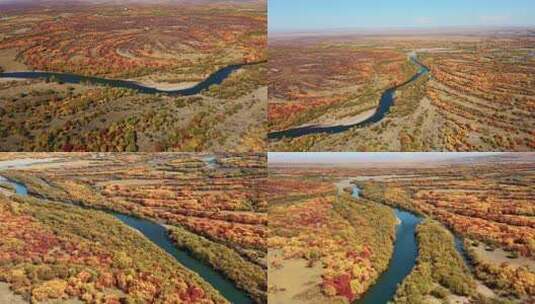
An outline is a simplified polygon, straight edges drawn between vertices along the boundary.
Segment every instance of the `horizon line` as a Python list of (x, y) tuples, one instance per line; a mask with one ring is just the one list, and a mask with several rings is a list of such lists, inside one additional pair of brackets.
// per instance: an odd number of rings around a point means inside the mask
[[(487, 158), (503, 156), (514, 156), (518, 153), (510, 152), (340, 152), (296, 152), (268, 152), (268, 164), (271, 165), (299, 166), (304, 165), (358, 165), (374, 163), (392, 164), (395, 163), (411, 163), (424, 161), (445, 162), (464, 159)], [(535, 153), (526, 153), (532, 157)]]
[(369, 26), (347, 27), (314, 28), (290, 28), (282, 29), (278, 28), (274, 29), (268, 27), (268, 33), (275, 34), (308, 34), (331, 33), (349, 33), (353, 31), (363, 30), (370, 31), (377, 31), (396, 30), (400, 31), (415, 30), (423, 31), (428, 30), (437, 30), (460, 29), (480, 30), (503, 29), (535, 29), (535, 24), (527, 25), (509, 25), (505, 24), (503, 25), (422, 25), (400, 26)]

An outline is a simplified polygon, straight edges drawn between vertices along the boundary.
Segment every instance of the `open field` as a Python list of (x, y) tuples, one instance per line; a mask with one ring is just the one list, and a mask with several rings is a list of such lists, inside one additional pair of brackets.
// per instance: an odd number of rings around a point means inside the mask
[[(266, 6), (265, 1), (246, 1), (182, 1), (178, 2), (156, 1), (134, 1), (122, 3), (87, 1), (66, 4), (61, 2), (43, 2), (0, 4), (0, 72), (42, 71), (103, 78), (105, 85), (98, 85), (90, 80), (73, 83), (53, 76), (43, 76), (34, 80), (0, 77), (0, 151), (223, 151), (265, 151), (265, 110), (267, 97), (266, 82)], [(209, 82), (210, 77), (227, 67), (241, 64), (253, 64), (239, 67), (228, 75), (218, 76)], [(161, 91), (149, 92), (122, 87), (113, 80), (125, 81), (148, 90), (157, 89)], [(177, 90), (189, 89), (201, 84), (201, 89), (190, 96), (176, 95)]]
[[(269, 281), (268, 297), (276, 303), (282, 303), (291, 296), (298, 303), (348, 303), (358, 299), (357, 303), (376, 303), (377, 294), (391, 293), (393, 303), (531, 303), (535, 296), (534, 247), (535, 233), (533, 220), (535, 191), (532, 185), (535, 172), (534, 153), (507, 153), (490, 155), (473, 154), (433, 160), (400, 160), (408, 158), (382, 157), (383, 161), (352, 161), (327, 163), (324, 155), (322, 162), (312, 163), (313, 154), (302, 157), (310, 162), (299, 163), (296, 157), (286, 162), (269, 159), (270, 174), (267, 193), (271, 196), (269, 208), (270, 234), (268, 241), (270, 254), (276, 253), (269, 261), (269, 273), (276, 273)], [(416, 260), (389, 264), (403, 247), (414, 246), (417, 251)], [(422, 219), (412, 233), (404, 224), (400, 209)], [(292, 276), (279, 274), (287, 269), (296, 272), (298, 267), (307, 268), (302, 271), (311, 274), (308, 281), (291, 280)], [(398, 285), (384, 283), (396, 275), (396, 269), (411, 263), (411, 269)], [(353, 186), (360, 190), (360, 196), (350, 195)], [(408, 245), (408, 236), (415, 239), (413, 245)], [(348, 252), (356, 252), (356, 263)], [(396, 210), (396, 221), (392, 209)]]
[[(120, 300), (171, 303), (227, 303), (228, 287), (219, 286), (217, 281), (205, 281), (205, 271), (192, 270), (191, 262), (176, 261), (164, 252), (171, 249), (162, 246), (153, 232), (142, 234), (123, 223), (135, 222), (137, 218), (149, 220), (161, 226), (170, 247), (180, 250), (196, 263), (215, 270), (256, 303), (265, 303), (267, 283), (267, 250), (265, 238), (267, 231), (267, 204), (264, 192), (267, 171), (265, 156), (258, 154), (219, 154), (215, 155), (167, 153), (161, 154), (103, 154), (91, 153), (41, 154), (31, 155), (11, 153), (2, 156), (6, 167), (0, 168), (2, 175), (27, 187), (29, 196), (0, 194), (5, 217), (12, 225), (4, 226), (3, 252), (10, 253), (3, 256), (1, 281), (7, 282), (14, 291), (27, 299), (37, 294), (42, 299), (77, 298), (87, 303), (97, 303), (104, 297)], [(64, 276), (54, 272), (35, 279), (25, 265), (34, 259), (43, 267), (61, 267), (69, 274)], [(63, 247), (47, 241), (49, 230)], [(82, 245), (97, 256), (77, 257), (83, 252)], [(86, 267), (90, 278), (79, 279), (80, 273)], [(98, 282), (104, 274), (108, 278), (104, 287)], [(39, 293), (40, 286), (54, 291)], [(61, 258), (67, 255), (73, 256), (71, 262)], [(27, 156), (40, 159), (44, 162), (35, 162)], [(22, 254), (20, 259), (14, 258), (23, 251), (31, 255)], [(81, 242), (73, 248), (69, 242)], [(16, 227), (24, 227), (15, 233)]]
[[(317, 36), (297, 38), (280, 37), (270, 38), (268, 114), (270, 133), (312, 126), (353, 126), (337, 132), (320, 132), (285, 138), (270, 138), (270, 150), (283, 151), (527, 151), (533, 150), (535, 93), (533, 86), (535, 79), (535, 39), (523, 29), (499, 32), (483, 31), (469, 35), (453, 34), (356, 35)], [(408, 80), (416, 73), (417, 65), (409, 60), (409, 54), (415, 54), (418, 61), (430, 71), (395, 89), (393, 104), (380, 121), (362, 125), (357, 124), (373, 114), (375, 109), (389, 98), (381, 98), (385, 90)]]

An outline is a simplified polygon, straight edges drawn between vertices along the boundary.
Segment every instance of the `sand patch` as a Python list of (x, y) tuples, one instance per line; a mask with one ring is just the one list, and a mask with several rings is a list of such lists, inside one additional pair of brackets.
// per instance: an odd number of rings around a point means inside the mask
[(145, 79), (141, 81), (137, 81), (135, 82), (146, 87), (154, 88), (163, 91), (173, 91), (177, 90), (186, 89), (194, 86), (198, 83), (196, 82), (183, 82), (177, 83), (161, 82), (150, 79)]
[(150, 185), (148, 184), (162, 185), (164, 182), (164, 180), (145, 180), (127, 179), (124, 179), (120, 180), (114, 180), (98, 182), (95, 185), (98, 187), (116, 185), (123, 185), (121, 186), (130, 185)]
[(35, 164), (45, 163), (50, 162), (57, 160), (56, 158), (35, 159), (29, 158), (22, 158), (20, 159), (10, 160), (0, 161), (0, 170), (15, 169), (31, 166)]
[(129, 59), (133, 59), (133, 60), (137, 59), (135, 55), (131, 54), (128, 50), (124, 50), (120, 48), (117, 48), (116, 51), (117, 54), (121, 56)]
[(488, 298), (496, 298), (497, 296), (494, 291), (489, 288), (482, 283), (482, 282), (478, 280), (474, 280), (476, 281), (476, 289), (478, 293)]
[(439, 299), (435, 297), (431, 296), (426, 296), (425, 299), (425, 303), (432, 304), (443, 304), (442, 300)]
[(3, 49), (5, 50), (0, 50), (0, 67), (5, 71), (28, 71), (28, 67), (26, 65), (15, 60), (17, 55), (18, 55), (18, 51), (15, 49)]
[(325, 122), (319, 123), (307, 123), (300, 125), (294, 128), (317, 127), (324, 128), (328, 127), (343, 126), (350, 126), (355, 125), (364, 121), (373, 116), (376, 112), (376, 108), (364, 111), (355, 116), (348, 117), (341, 119), (337, 119), (331, 118), (325, 119)]
[(452, 304), (470, 304), (470, 302), (469, 298), (461, 296), (455, 295), (451, 295), (447, 297), (447, 303)]
[[(13, 195), (14, 193), (15, 192), (11, 191), (10, 190), (0, 186), (0, 194), (5, 195), (3, 196), (9, 197)], [(2, 302), (0, 301), (0, 303), (4, 303)], [(1, 300), (1, 295), (0, 298)]]
[(18, 29), (14, 31), (13, 30), (13, 34), (17, 35), (24, 34), (30, 31), (32, 29), (27, 27), (25, 28)]
[(7, 83), (15, 81), (28, 81), (28, 79), (22, 78), (13, 78), (7, 77), (5, 78), (0, 78), (0, 83)]
[(76, 168), (87, 167), (91, 166), (94, 163), (90, 160), (74, 160), (58, 158), (45, 158), (41, 159), (29, 158), (23, 158), (19, 159), (9, 160), (0, 161), (0, 170), (41, 170), (55, 168), (67, 168), (72, 167)]
[(327, 127), (336, 126), (349, 126), (357, 124), (362, 122), (366, 120), (374, 115), (376, 111), (376, 109), (375, 108), (362, 112), (357, 115), (352, 117), (348, 117), (337, 121), (324, 124), (321, 125)]
[[(329, 303), (331, 301), (322, 295), (319, 285), (321, 281), (322, 268), (319, 262), (312, 267), (308, 267), (308, 262), (303, 259), (282, 260), (280, 250), (270, 250), (268, 254), (268, 263), (270, 266), (268, 272), (268, 302), (274, 304), (297, 303)], [(280, 261), (280, 267), (272, 267), (272, 261)]]
[(0, 282), (0, 303), (21, 304), (28, 304), (29, 302), (24, 300), (21, 296), (16, 294), (10, 289), (8, 284), (6, 283)]
[(72, 298), (70, 299), (59, 299), (49, 300), (41, 302), (38, 303), (40, 304), (84, 304), (84, 302), (77, 299)]
[(526, 257), (510, 258), (507, 257), (510, 253), (500, 248), (496, 249), (493, 251), (485, 251), (485, 245), (481, 244), (477, 247), (472, 247), (475, 251), (476, 255), (482, 259), (486, 262), (494, 264), (498, 264), (507, 263), (514, 266), (519, 267), (523, 266), (528, 267), (531, 271), (535, 271), (535, 261)]

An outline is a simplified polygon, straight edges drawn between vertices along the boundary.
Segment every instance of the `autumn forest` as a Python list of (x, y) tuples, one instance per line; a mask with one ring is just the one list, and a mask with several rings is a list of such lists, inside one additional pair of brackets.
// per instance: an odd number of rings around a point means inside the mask
[(0, 304), (535, 304), (535, 2), (531, 0), (441, 1), (403, 0), (0, 0)]
[(251, 152), (264, 151), (266, 88), (265, 80), (266, 42), (266, 9), (264, 1), (118, 1), (77, 1), (72, 5), (62, 5), (61, 1), (33, 1), (31, 5), (15, 2), (0, 3), (0, 72), (6, 72), (0, 78), (0, 151), (100, 151), (104, 152), (217, 151)]
[(349, 153), (332, 153), (320, 158), (317, 154), (280, 153), (270, 158), (268, 183), (269, 209), (268, 298), (271, 303), (434, 303), (531, 303), (535, 296), (535, 240), (533, 199), (534, 195), (535, 159), (533, 153), (487, 154), (472, 153), (461, 157), (437, 153), (431, 161), (429, 154), (383, 155), (368, 153), (352, 153), (353, 160), (339, 161)]
[(446, 34), (403, 33), (396, 36), (385, 33), (375, 36), (357, 33), (307, 36), (270, 36), (268, 81), (269, 85), (268, 115), (270, 151), (517, 151), (532, 151), (535, 147), (533, 142), (535, 93), (533, 89), (535, 70), (533, 51), (535, 47), (534, 37), (520, 30), (511, 32), (480, 31), (473, 33), (453, 32)]

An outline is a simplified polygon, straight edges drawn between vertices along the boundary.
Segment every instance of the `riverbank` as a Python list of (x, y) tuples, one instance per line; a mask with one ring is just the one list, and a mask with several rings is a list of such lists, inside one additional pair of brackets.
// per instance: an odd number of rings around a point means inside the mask
[[(409, 303), (414, 300), (435, 302), (440, 297), (447, 297), (451, 300), (466, 302), (471, 297), (481, 296), (491, 298), (496, 298), (496, 294), (481, 282), (473, 278), (473, 269), (461, 238), (456, 237), (440, 224), (430, 219), (426, 219), (407, 210), (402, 210), (394, 207), (398, 220), (398, 224), (394, 246), (394, 252), (388, 268), (379, 278), (376, 284), (369, 289), (364, 297), (355, 302), (359, 304), (387, 303), (395, 299), (395, 303)], [(431, 270), (432, 266), (428, 264), (430, 260), (442, 260), (449, 261), (438, 264), (450, 265), (455, 268), (450, 274), (457, 277), (447, 277), (442, 268)], [(347, 184), (351, 183), (351, 179), (338, 184), (347, 188)], [(413, 288), (415, 285), (422, 286), (426, 284), (424, 289)], [(351, 185), (360, 192), (363, 191), (355, 184)], [(404, 258), (400, 259), (395, 256), (406, 254)], [(453, 285), (453, 282), (463, 282), (462, 285)], [(436, 248), (443, 248), (437, 252)], [(433, 277), (426, 277), (433, 273)], [(440, 283), (433, 283), (437, 279)], [(404, 224), (409, 228), (403, 228)], [(432, 246), (430, 242), (436, 242)], [(419, 225), (423, 221), (423, 226)], [(437, 257), (429, 258), (433, 255)]]
[[(352, 303), (359, 304), (386, 304), (394, 298), (397, 288), (405, 279), (415, 266), (418, 253), (418, 244), (416, 238), (416, 229), (422, 220), (422, 217), (398, 208), (392, 208), (396, 217), (396, 228), (395, 237), (393, 241), (393, 251), (389, 259), (388, 265), (385, 269), (379, 276), (374, 284), (366, 290), (362, 297)], [(361, 188), (352, 181), (355, 179), (348, 179), (337, 183), (336, 186), (338, 190), (352, 188), (351, 194), (354, 199), (358, 199), (362, 192)], [(361, 202), (355, 201), (355, 205)]]
[[(522, 295), (529, 292), (529, 283), (503, 283), (503, 277), (497, 279), (500, 265), (509, 265), (501, 263), (498, 259), (488, 264), (479, 257), (475, 259), (485, 266), (478, 266), (474, 259), (477, 255), (472, 248), (472, 241), (465, 242), (461, 235), (457, 235), (442, 223), (435, 221), (421, 213), (425, 217), (426, 225), (417, 231), (422, 231), (422, 236), (430, 233), (433, 237), (428, 237), (419, 247), (419, 258), (414, 272), (407, 279), (406, 285), (396, 293), (397, 301), (401, 303), (413, 303), (406, 299), (419, 299), (423, 301), (429, 301), (433, 303), (439, 299), (447, 298), (451, 301), (455, 300), (464, 303), (477, 299), (483, 301), (494, 299), (498, 301), (509, 301), (513, 303), (523, 303)], [(379, 186), (374, 190), (369, 185), (365, 187), (367, 196), (372, 196), (377, 200), (392, 206), (416, 210), (411, 204), (413, 200), (403, 194), (404, 192), (394, 186), (385, 185)], [(514, 272), (514, 267), (505, 266), (507, 274), (518, 279), (525, 276), (530, 281), (528, 272), (523, 270)], [(517, 296), (513, 297), (505, 289), (516, 291)], [(384, 194), (373, 193), (379, 189), (383, 189)], [(435, 252), (437, 248), (442, 248), (440, 254)], [(493, 275), (487, 276), (484, 271), (489, 271)], [(442, 268), (446, 265), (453, 265), (447, 269)], [(429, 265), (429, 260), (442, 262), (435, 262)], [(478, 245), (478, 251), (485, 245)], [(502, 280), (500, 284), (496, 282)]]
[(307, 135), (324, 133), (333, 134), (344, 132), (352, 128), (366, 127), (367, 126), (381, 121), (387, 114), (394, 103), (395, 95), (396, 90), (409, 84), (415, 81), (429, 72), (429, 69), (417, 60), (416, 54), (409, 55), (409, 60), (418, 67), (418, 72), (405, 82), (387, 89), (381, 96), (379, 103), (376, 109), (361, 113), (356, 116), (344, 119), (335, 123), (317, 124), (310, 125), (306, 124), (293, 128), (285, 130), (270, 132), (267, 137), (272, 140), (278, 140), (284, 138), (292, 138), (301, 137)]
[(220, 69), (215, 72), (202, 81), (191, 86), (179, 89), (172, 90), (168, 89), (159, 89), (159, 86), (146, 86), (138, 81), (134, 81), (115, 79), (110, 79), (65, 73), (37, 71), (17, 72), (4, 72), (0, 73), (0, 78), (6, 78), (11, 79), (15, 78), (26, 79), (47, 79), (54, 81), (71, 84), (86, 84), (106, 86), (110, 87), (131, 89), (146, 94), (163, 94), (179, 96), (189, 96), (198, 94), (202, 91), (213, 85), (221, 84), (232, 72), (240, 68), (243, 65), (231, 65)]
[(416, 266), (409, 276), (405, 279), (396, 292), (395, 298), (395, 302), (400, 304), (418, 302), (428, 302), (433, 303), (442, 299), (448, 299), (452, 300), (456, 298), (464, 303), (477, 296), (476, 284), (472, 277), (468, 268), (454, 244), (454, 236), (443, 226), (437, 222), (427, 218), (422, 223), (417, 229), (418, 251), (418, 256)]
[[(48, 82), (39, 79), (0, 83), (1, 109), (0, 120), (5, 122), (3, 131), (5, 135), (0, 144), (0, 150), (7, 151), (102, 151), (114, 152), (213, 151), (240, 152), (265, 150), (265, 111), (267, 91), (265, 85), (257, 85), (257, 75), (261, 74), (262, 66), (245, 68), (232, 74), (220, 85), (194, 96), (176, 96), (168, 94), (144, 94), (131, 90), (105, 86)], [(234, 95), (219, 95), (220, 92), (234, 92)], [(17, 132), (23, 124), (25, 132)]]
[(396, 229), (396, 236), (394, 242), (394, 249), (388, 267), (379, 277), (374, 285), (370, 287), (360, 299), (354, 302), (356, 304), (384, 304), (388, 303), (393, 299), (398, 287), (406, 278), (415, 266), (418, 255), (418, 244), (415, 233), (417, 227), (423, 219), (409, 212), (398, 209), (394, 209), (398, 222)]
[[(188, 250), (179, 250), (169, 236), (168, 231), (164, 226), (151, 221), (124, 214), (111, 212), (113, 216), (136, 231), (140, 236), (144, 236), (153, 243), (177, 260), (178, 264), (182, 265), (197, 274), (217, 290), (231, 303), (254, 303), (244, 291), (240, 290), (235, 287), (233, 282), (229, 280), (222, 274), (194, 258)], [(38, 166), (43, 163), (55, 161), (57, 159), (21, 159), (23, 160), (7, 161), (3, 167), (0, 161), (0, 168), (13, 170), (34, 165)], [(28, 189), (24, 184), (3, 178), (0, 182), (6, 183), (10, 186), (22, 197), (28, 197)], [(79, 208), (79, 205), (72, 203), (62, 203), (71, 206), (70, 208)], [(82, 209), (93, 213), (93, 209), (84, 206)], [(47, 201), (43, 200), (42, 202), (53, 203), (53, 201)], [(33, 202), (35, 198), (31, 197)], [(210, 158), (209, 161), (214, 161)]]
[(200, 82), (185, 82), (175, 83), (163, 82), (150, 79), (126, 79), (138, 84), (141, 86), (154, 89), (165, 92), (170, 92), (182, 90), (193, 87)]
[[(103, 212), (81, 208), (66, 204), (43, 200), (30, 196), (15, 195), (9, 198), (0, 195), (0, 216), (2, 223), (0, 230), (4, 263), (0, 267), (1, 280), (9, 283), (11, 290), (36, 303), (50, 301), (62, 301), (78, 299), (83, 301), (114, 302), (127, 301), (148, 302), (155, 298), (166, 299), (181, 298), (185, 301), (198, 301), (203, 299), (209, 303), (228, 303), (225, 299), (199, 276), (178, 263), (174, 259), (141, 235)], [(146, 286), (142, 290), (135, 286)]]
[(175, 258), (179, 264), (198, 274), (226, 298), (231, 303), (245, 303), (243, 304), (253, 303), (249, 297), (245, 293), (234, 286), (235, 283), (230, 281), (220, 273), (216, 271), (209, 266), (193, 257), (189, 251), (180, 248), (179, 250), (169, 235), (168, 229), (163, 225), (144, 219), (134, 217), (129, 215), (112, 212), (112, 215), (126, 225), (138, 231), (157, 246)]
[(39, 71), (26, 71), (4, 72), (0, 72), (0, 79), (4, 78), (11, 79), (15, 78), (24, 79), (50, 79), (48, 80), (72, 84), (89, 84), (106, 86), (110, 87), (123, 88), (135, 90), (145, 94), (164, 94), (176, 96), (189, 96), (198, 94), (207, 89), (213, 85), (219, 85), (235, 71), (245, 66), (260, 64), (266, 61), (258, 62), (236, 64), (232, 64), (221, 68), (209, 75), (203, 80), (190, 86), (184, 86), (184, 84), (176, 85), (172, 87), (168, 84), (156, 84), (152, 82), (148, 85), (142, 82), (129, 80), (111, 79), (67, 73)]
[[(392, 251), (396, 220), (394, 213), (387, 207), (374, 204), (363, 199), (355, 203), (358, 191), (347, 191), (348, 181), (342, 181), (325, 188), (326, 192), (307, 195), (298, 195), (296, 191), (300, 192), (309, 187), (314, 188), (315, 181), (298, 179), (290, 181), (285, 174), (284, 181), (294, 186), (278, 190), (277, 194), (284, 197), (284, 201), (279, 201), (270, 207), (269, 268), (269, 301), (273, 303), (338, 303), (342, 301), (352, 301), (361, 296), (387, 266)], [(295, 276), (306, 272), (311, 276)], [(293, 195), (284, 195), (285, 191), (290, 191)]]

